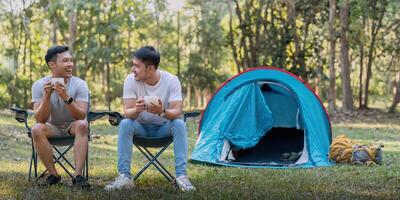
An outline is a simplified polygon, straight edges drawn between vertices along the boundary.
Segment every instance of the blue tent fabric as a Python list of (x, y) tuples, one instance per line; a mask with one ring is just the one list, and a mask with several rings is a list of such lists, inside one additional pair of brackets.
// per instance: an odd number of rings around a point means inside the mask
[[(278, 95), (269, 99), (268, 96), (264, 96), (268, 105), (262, 105), (262, 101), (258, 99), (258, 95), (256, 88), (257, 82), (268, 81), (282, 85), (289, 90), (293, 95), (293, 99), (298, 106), (299, 112), (299, 119), (301, 127), (304, 131), (304, 145), (306, 148), (307, 158), (306, 162), (286, 167), (304, 167), (331, 166), (332, 164), (328, 159), (329, 148), (332, 138), (330, 122), (326, 112), (318, 97), (313, 92), (305, 83), (295, 76), (281, 69), (269, 67), (261, 67), (248, 70), (234, 77), (223, 84), (210, 100), (202, 115), (201, 122), (199, 126), (199, 136), (191, 156), (192, 161), (209, 163), (218, 165), (239, 166), (241, 165), (229, 163), (225, 163), (218, 161), (221, 151), (224, 137), (231, 138), (229, 142), (234, 143), (237, 138), (240, 142), (243, 137), (251, 136), (244, 133), (249, 126), (244, 125), (250, 121), (243, 121), (244, 117), (259, 119), (258, 113), (266, 113), (261, 121), (269, 125), (261, 128), (257, 130), (264, 128), (269, 129), (271, 125), (267, 123), (274, 123), (274, 114), (280, 124), (284, 124), (285, 110), (281, 110), (282, 114), (277, 117), (274, 110), (280, 110), (267, 106), (276, 105), (280, 105)], [(251, 101), (262, 108), (257, 108), (253, 107), (256, 111), (243, 107), (227, 104), (228, 101), (233, 103), (243, 102), (242, 105), (250, 105), (244, 103)], [(247, 165), (240, 167), (271, 168), (275, 168), (278, 166), (255, 166)], [(236, 116), (234, 111), (239, 108), (242, 109), (243, 116)], [(293, 119), (289, 119), (287, 124), (293, 126)], [(254, 142), (252, 141), (243, 146), (251, 146)], [(255, 140), (261, 135), (254, 134)], [(292, 111), (296, 105), (291, 103)], [(260, 121), (254, 121), (250, 123), (258, 124)], [(229, 120), (222, 122), (225, 117), (229, 118)], [(274, 102), (270, 102), (273, 98), (278, 99)], [(239, 136), (234, 133), (243, 134), (243, 136)], [(222, 119), (220, 123), (215, 119)], [(241, 145), (239, 141), (234, 145)], [(257, 94), (254, 96), (248, 94)], [(220, 131), (224, 130), (229, 132)]]
[[(274, 123), (274, 126), (285, 127), (296, 127), (296, 116), (298, 108), (297, 104), (290, 94), (288, 94), (283, 91), (279, 93), (277, 92), (272, 92), (263, 94), (267, 103), (267, 105), (271, 105), (272, 111)], [(285, 112), (281, 112), (282, 108), (283, 107), (285, 108)]]
[[(260, 90), (259, 86), (253, 83), (253, 84), (246, 85), (240, 88), (233, 93), (226, 97), (226, 100), (222, 102), (217, 111), (213, 113), (212, 120), (214, 125), (208, 126), (209, 130), (204, 130), (212, 134), (220, 135), (220, 139), (226, 139), (236, 146), (243, 149), (252, 147), (256, 145), (262, 136), (272, 127), (273, 121), (272, 114), (268, 107)], [(247, 98), (242, 99), (243, 96)]]

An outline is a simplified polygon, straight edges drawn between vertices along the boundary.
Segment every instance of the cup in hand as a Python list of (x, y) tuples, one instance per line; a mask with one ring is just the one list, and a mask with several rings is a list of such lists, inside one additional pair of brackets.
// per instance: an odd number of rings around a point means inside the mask
[(65, 78), (52, 78), (51, 81), (54, 86), (56, 83), (60, 83), (61, 85), (65, 86), (64, 79)]
[(161, 99), (157, 96), (144, 96), (144, 102), (146, 106), (150, 105), (152, 102), (154, 105), (158, 105), (159, 103), (159, 99)]

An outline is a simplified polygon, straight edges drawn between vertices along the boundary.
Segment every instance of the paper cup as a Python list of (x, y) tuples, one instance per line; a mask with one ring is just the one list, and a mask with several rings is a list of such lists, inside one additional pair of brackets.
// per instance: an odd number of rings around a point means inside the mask
[(64, 86), (65, 86), (64, 79), (65, 78), (53, 78), (51, 80), (53, 85), (54, 84), (59, 83), (62, 84)]
[(150, 105), (152, 103), (156, 105), (157, 105), (159, 104), (158, 99), (159, 101), (159, 97), (157, 96), (144, 96), (144, 101), (146, 105)]

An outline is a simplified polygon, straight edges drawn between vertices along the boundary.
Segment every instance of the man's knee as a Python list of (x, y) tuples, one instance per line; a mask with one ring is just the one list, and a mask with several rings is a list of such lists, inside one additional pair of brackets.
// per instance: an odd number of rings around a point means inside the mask
[(120, 122), (119, 127), (121, 129), (129, 129), (133, 126), (135, 126), (139, 123), (135, 120), (131, 119), (124, 119)]
[(48, 128), (46, 124), (44, 123), (38, 123), (34, 125), (31, 130), (31, 135), (34, 140), (40, 140), (38, 139), (46, 138), (46, 133), (48, 130)]
[(120, 125), (119, 123), (120, 128), (125, 128), (129, 126), (129, 124), (130, 124), (135, 120), (128, 119), (124, 118), (126, 119), (121, 120)]
[(85, 120), (79, 120), (74, 122), (75, 130), (76, 133), (74, 134), (81, 136), (87, 136), (88, 132), (88, 122)]
[(186, 123), (181, 119), (176, 119), (171, 121), (171, 124), (174, 134), (186, 135), (187, 134), (186, 131)]
[(181, 119), (175, 119), (171, 121), (171, 125), (174, 127), (179, 128), (184, 128), (185, 130), (186, 126), (186, 123)]
[(120, 122), (119, 127), (119, 135), (128, 135), (133, 134), (134, 130), (135, 130), (136, 126), (140, 125), (136, 120), (130, 119), (124, 119)]

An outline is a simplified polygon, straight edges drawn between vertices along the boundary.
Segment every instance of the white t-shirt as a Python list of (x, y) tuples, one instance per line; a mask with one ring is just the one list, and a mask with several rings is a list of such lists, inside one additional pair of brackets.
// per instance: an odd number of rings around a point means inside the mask
[[(177, 76), (173, 75), (168, 72), (160, 70), (156, 70), (160, 73), (160, 79), (157, 84), (152, 86), (147, 84), (143, 81), (136, 81), (133, 73), (129, 74), (126, 78), (124, 84), (123, 99), (128, 99), (132, 98), (137, 99), (140, 97), (149, 96), (158, 96), (161, 100), (165, 108), (169, 108), (169, 102), (182, 101), (182, 95), (181, 84)], [(151, 113), (144, 111), (139, 114), (137, 121), (142, 124), (153, 124), (160, 125), (164, 123), (167, 119)]]

